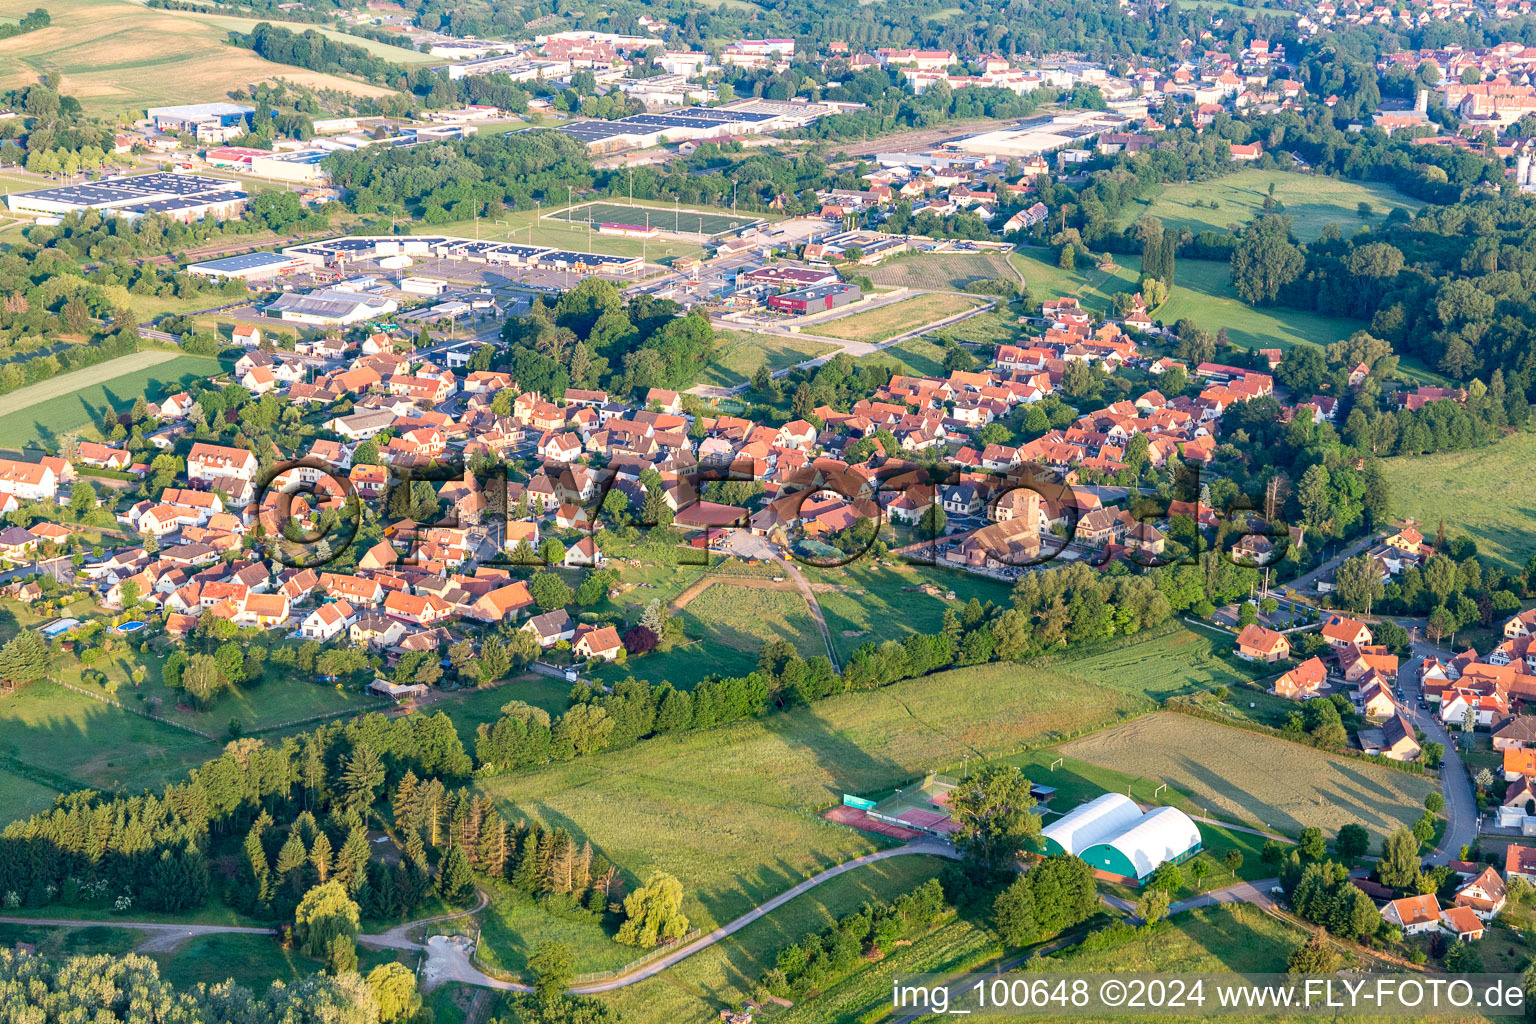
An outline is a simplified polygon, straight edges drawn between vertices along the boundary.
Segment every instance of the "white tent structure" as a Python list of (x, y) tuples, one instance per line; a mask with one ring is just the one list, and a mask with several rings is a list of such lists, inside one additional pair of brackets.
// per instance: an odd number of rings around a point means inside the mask
[(1158, 807), (1144, 813), (1136, 803), (1123, 794), (1108, 793), (1078, 807), (1041, 831), (1047, 855), (1068, 854), (1080, 857), (1102, 875), (1134, 883), (1142, 882), (1164, 862), (1178, 863), (1198, 852), (1202, 842), (1198, 827), (1184, 812), (1172, 807)]

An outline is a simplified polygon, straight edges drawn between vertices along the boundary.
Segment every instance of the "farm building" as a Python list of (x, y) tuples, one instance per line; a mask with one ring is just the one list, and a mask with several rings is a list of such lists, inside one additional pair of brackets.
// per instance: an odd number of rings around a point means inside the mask
[(1180, 863), (1201, 850), (1201, 836), (1192, 819), (1174, 807), (1158, 807), (1144, 813), (1133, 801), (1120, 793), (1108, 793), (1076, 808), (1042, 831), (1046, 854), (1074, 854), (1089, 864), (1100, 877), (1131, 884), (1143, 883), (1163, 862)]
[(837, 283), (812, 287), (771, 297), (768, 301), (769, 308), (796, 314), (822, 312), (855, 302), (861, 297), (860, 288), (851, 284)]

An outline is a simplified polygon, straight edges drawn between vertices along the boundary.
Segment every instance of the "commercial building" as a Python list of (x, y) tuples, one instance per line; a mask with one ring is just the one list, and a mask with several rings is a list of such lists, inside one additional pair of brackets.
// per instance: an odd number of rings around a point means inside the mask
[(1158, 807), (1145, 813), (1124, 794), (1108, 793), (1075, 808), (1041, 831), (1046, 855), (1072, 854), (1087, 862), (1101, 878), (1137, 885), (1146, 880), (1163, 862), (1179, 863), (1201, 851), (1201, 836), (1192, 819), (1174, 807)]
[(766, 134), (806, 125), (832, 113), (846, 112), (861, 105), (748, 99), (716, 107), (688, 107), (662, 112), (638, 114), (617, 120), (583, 120), (561, 125), (553, 129), (581, 140), (594, 152), (612, 152), (625, 149), (648, 148), (666, 142), (672, 143), (731, 135)]
[(261, 177), (302, 184), (323, 184), (329, 180), (328, 172), (320, 165), (330, 151), (326, 149), (317, 148), (286, 152), (265, 153), (250, 160), (249, 173)]
[(249, 195), (236, 183), (206, 176), (157, 172), (145, 175), (112, 177), (93, 182), (13, 194), (7, 196), (7, 207), (14, 213), (32, 216), (61, 216), (87, 209), (131, 219), (157, 213), (186, 223), (207, 218), (225, 219), (238, 215), (243, 209)]
[(795, 314), (803, 314), (828, 311), (857, 301), (861, 298), (861, 291), (856, 285), (843, 283), (820, 285), (770, 297), (767, 304), (769, 308)]
[(265, 252), (255, 252), (218, 259), (189, 266), (186, 271), (192, 275), (223, 279), (235, 279), (249, 281), (261, 281), (287, 274), (307, 266), (306, 262), (294, 257)]

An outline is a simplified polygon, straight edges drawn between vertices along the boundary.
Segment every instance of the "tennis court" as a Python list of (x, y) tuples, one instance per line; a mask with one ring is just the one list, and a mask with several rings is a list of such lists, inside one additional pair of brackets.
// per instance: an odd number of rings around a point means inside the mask
[(896, 792), (876, 804), (869, 812), (871, 817), (898, 826), (941, 835), (951, 835), (960, 827), (951, 819), (948, 794), (955, 786), (955, 780), (945, 776), (930, 775), (921, 783)]
[(716, 235), (762, 223), (762, 219), (749, 214), (679, 208), (670, 209), (662, 207), (638, 206), (606, 202), (595, 202), (588, 204), (557, 210), (545, 215), (549, 218), (577, 223), (598, 225), (608, 223), (653, 227), (665, 232), (681, 234)]

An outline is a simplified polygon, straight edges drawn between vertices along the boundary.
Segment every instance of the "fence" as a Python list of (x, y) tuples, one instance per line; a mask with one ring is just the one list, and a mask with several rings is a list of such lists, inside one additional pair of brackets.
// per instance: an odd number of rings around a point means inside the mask
[(124, 711), (201, 737), (212, 741), (218, 739), (215, 736), (185, 724), (139, 709), (128, 706), (121, 702), (90, 690), (59, 680), (52, 680), (57, 685), (109, 705), (114, 706)]

